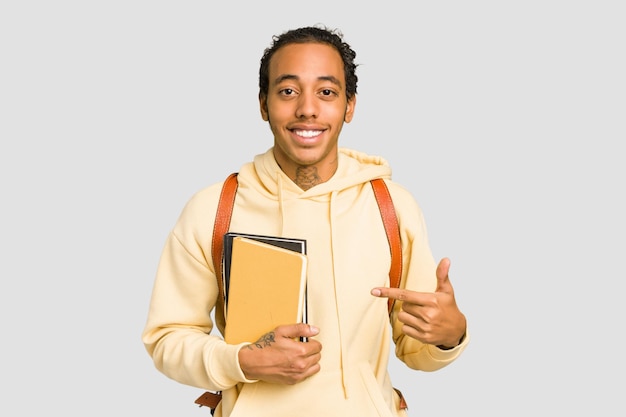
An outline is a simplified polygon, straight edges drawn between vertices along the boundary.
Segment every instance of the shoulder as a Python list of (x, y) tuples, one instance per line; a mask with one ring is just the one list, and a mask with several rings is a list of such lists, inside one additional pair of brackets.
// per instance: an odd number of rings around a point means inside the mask
[(397, 211), (417, 211), (421, 212), (421, 208), (411, 192), (407, 188), (400, 184), (389, 179), (384, 179), (385, 183), (388, 189)]
[(184, 206), (181, 212), (174, 228), (174, 232), (182, 241), (194, 240), (204, 242), (207, 236), (211, 236), (212, 232), (218, 204), (224, 183), (224, 181), (220, 181), (204, 188), (192, 195)]
[(401, 229), (414, 232), (424, 230), (425, 228), (425, 223), (422, 209), (412, 193), (402, 185), (389, 179), (384, 179), (393, 202), (396, 213)]

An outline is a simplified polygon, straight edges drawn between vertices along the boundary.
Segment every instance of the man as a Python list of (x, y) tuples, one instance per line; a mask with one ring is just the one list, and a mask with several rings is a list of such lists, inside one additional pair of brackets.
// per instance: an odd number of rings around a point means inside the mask
[[(157, 273), (143, 341), (160, 372), (181, 383), (223, 393), (223, 399), (215, 411), (216, 416), (405, 416), (400, 395), (392, 386), (387, 369), (391, 335), (395, 343), (396, 355), (410, 368), (426, 371), (438, 370), (455, 360), (467, 345), (466, 319), (456, 305), (453, 288), (448, 278), (449, 260), (444, 258), (437, 267), (431, 253), (421, 210), (409, 192), (390, 180), (391, 170), (384, 159), (337, 147), (343, 123), (350, 123), (355, 110), (357, 83), (355, 53), (338, 32), (316, 27), (303, 27), (277, 36), (261, 58), (259, 85), (260, 112), (275, 137), (273, 147), (239, 169), (239, 186), (229, 230), (264, 235), (274, 235), (307, 239), (308, 266), (307, 281), (308, 324), (289, 324), (272, 329), (256, 343), (227, 344), (222, 337), (210, 331), (215, 327), (210, 315), (217, 301), (216, 267), (210, 257), (214, 216), (222, 184), (211, 185), (191, 198), (166, 242)], [(401, 229), (403, 272), (400, 288), (389, 288), (390, 249), (369, 180), (383, 177), (391, 193)], [(397, 300), (390, 317), (387, 311), (387, 297)]]

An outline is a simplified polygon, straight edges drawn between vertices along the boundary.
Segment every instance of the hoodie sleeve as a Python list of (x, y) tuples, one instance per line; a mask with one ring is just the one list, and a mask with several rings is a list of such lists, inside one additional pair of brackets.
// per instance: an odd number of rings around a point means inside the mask
[(217, 203), (215, 188), (219, 196), (219, 187), (210, 188), (192, 198), (183, 211), (175, 227), (167, 238), (158, 266), (153, 288), (146, 325), (142, 335), (142, 340), (157, 369), (170, 378), (184, 384), (210, 390), (225, 390), (240, 382), (254, 382), (246, 379), (239, 365), (238, 353), (243, 345), (227, 345), (221, 337), (210, 333), (214, 327), (211, 312), (215, 307), (218, 291), (214, 269), (210, 256), (212, 225)]
[[(434, 292), (437, 284), (436, 273), (437, 264), (431, 252), (424, 217), (420, 207), (408, 191), (392, 182), (390, 188), (397, 214), (401, 232), (403, 267), (401, 286), (414, 291), (427, 292)], [(435, 346), (424, 343), (405, 335), (402, 331), (402, 324), (397, 318), (402, 304), (396, 301), (391, 317), (393, 339), (396, 346), (395, 355), (410, 368), (425, 371), (433, 371), (443, 368), (455, 360), (463, 351), (469, 341), (468, 334), (460, 345), (450, 350), (443, 350)]]

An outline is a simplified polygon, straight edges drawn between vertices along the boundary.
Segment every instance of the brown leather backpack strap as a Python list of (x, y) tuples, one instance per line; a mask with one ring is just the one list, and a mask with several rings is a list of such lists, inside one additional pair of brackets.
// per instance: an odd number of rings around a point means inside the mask
[(222, 188), (215, 218), (212, 239), (212, 244), (211, 253), (219, 291), (215, 313), (217, 317), (224, 319), (224, 291), (222, 277), (222, 265), (223, 237), (228, 231), (230, 224), (236, 193), (238, 186), (237, 173), (232, 173), (226, 179)]
[[(222, 265), (223, 237), (228, 231), (230, 224), (236, 193), (238, 186), (237, 173), (232, 173), (226, 179), (223, 185), (218, 203), (213, 230), (211, 254), (216, 276), (219, 292), (215, 310), (216, 318), (224, 319), (224, 291), (222, 279)], [(205, 406), (209, 407), (212, 415), (222, 398), (221, 392), (212, 392), (206, 391), (199, 397), (195, 401), (200, 407)]]
[[(391, 251), (391, 264), (389, 273), (390, 283), (390, 287), (399, 287), (402, 274), (402, 250), (399, 225), (392, 199), (384, 180), (378, 178), (370, 181), (373, 188), (374, 194), (378, 204)], [(390, 298), (388, 302), (388, 310), (390, 314), (394, 304), (394, 300)]]
[[(394, 206), (388, 189), (383, 179), (378, 178), (370, 181), (374, 190), (374, 194), (378, 204), (389, 244), (391, 255), (391, 264), (389, 273), (390, 283), (390, 287), (399, 287), (402, 274), (402, 249), (399, 224)], [(399, 398), (399, 409), (407, 410), (408, 406), (404, 397), (400, 390), (394, 388)], [(389, 298), (388, 305), (388, 311), (391, 315), (391, 312), (395, 301)]]
[(205, 392), (194, 401), (196, 405), (197, 403), (200, 407), (204, 406), (208, 407), (213, 411), (217, 406), (222, 398), (221, 392), (214, 393), (208, 391)]

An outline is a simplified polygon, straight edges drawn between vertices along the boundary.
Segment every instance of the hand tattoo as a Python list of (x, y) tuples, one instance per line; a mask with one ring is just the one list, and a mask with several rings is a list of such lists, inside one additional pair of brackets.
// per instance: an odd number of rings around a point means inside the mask
[(271, 344), (275, 342), (275, 334), (273, 331), (267, 333), (259, 338), (254, 344), (247, 345), (247, 346), (251, 350), (253, 345), (260, 349), (271, 346)]

